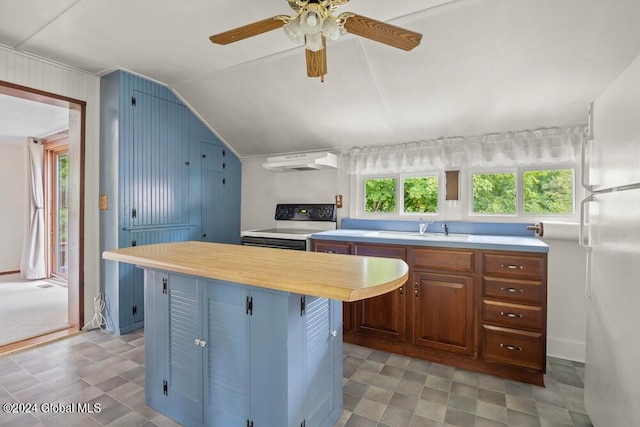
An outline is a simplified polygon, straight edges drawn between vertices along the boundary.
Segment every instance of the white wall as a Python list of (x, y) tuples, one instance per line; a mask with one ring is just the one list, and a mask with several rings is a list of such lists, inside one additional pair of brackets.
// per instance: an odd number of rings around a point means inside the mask
[(4, 47), (0, 47), (0, 80), (87, 102), (86, 103), (85, 161), (85, 179), (84, 268), (84, 287), (85, 322), (91, 320), (94, 314), (93, 297), (99, 290), (99, 226), (98, 203), (99, 153), (99, 77), (58, 64), (27, 55)]
[[(241, 226), (242, 230), (271, 227), (275, 224), (274, 217), (275, 203), (297, 203), (302, 202), (333, 203), (335, 194), (344, 194), (344, 207), (338, 210), (338, 219), (349, 217), (350, 205), (354, 203), (350, 189), (350, 175), (346, 174), (344, 166), (341, 170), (309, 171), (280, 173), (268, 171), (262, 167), (266, 157), (242, 159), (242, 217)], [(550, 248), (548, 260), (548, 331), (547, 354), (557, 357), (580, 361), (585, 360), (586, 318), (587, 299), (584, 294), (585, 273), (586, 269), (584, 250), (579, 246), (576, 238), (571, 240), (544, 239)], [(457, 207), (446, 213), (448, 220), (460, 220)], [(340, 163), (345, 165), (348, 157), (343, 156)]]
[(335, 195), (344, 194), (344, 207), (338, 210), (338, 219), (349, 216), (349, 176), (343, 172), (344, 168), (313, 171), (285, 172), (272, 172), (263, 168), (262, 164), (266, 161), (265, 157), (242, 159), (242, 211), (241, 230), (271, 227), (275, 224), (274, 216), (276, 203), (335, 203)]
[(28, 181), (27, 154), (26, 146), (0, 145), (0, 198), (2, 205), (0, 212), (0, 256), (0, 272), (4, 272), (20, 270), (20, 263), (23, 244), (25, 225), (25, 219), (28, 215), (27, 208)]

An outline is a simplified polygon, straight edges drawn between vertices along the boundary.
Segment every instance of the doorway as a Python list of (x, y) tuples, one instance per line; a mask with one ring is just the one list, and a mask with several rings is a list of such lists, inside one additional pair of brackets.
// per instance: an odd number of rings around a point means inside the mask
[(48, 274), (68, 287), (67, 308), (69, 325), (67, 329), (6, 345), (0, 347), (0, 354), (44, 342), (78, 332), (84, 323), (84, 210), (85, 124), (86, 102), (6, 82), (0, 80), (0, 94), (67, 108), (68, 112), (68, 132), (63, 135), (57, 135), (48, 142), (45, 184), (53, 191), (47, 191), (51, 196), (47, 201), (50, 213), (46, 218), (48, 225), (46, 230), (47, 242), (47, 263)]

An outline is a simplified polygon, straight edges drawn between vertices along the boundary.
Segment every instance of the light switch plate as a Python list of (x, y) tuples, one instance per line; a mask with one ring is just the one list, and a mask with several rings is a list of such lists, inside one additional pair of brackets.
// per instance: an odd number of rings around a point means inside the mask
[(108, 196), (106, 195), (100, 195), (99, 198), (99, 210), (108, 210)]

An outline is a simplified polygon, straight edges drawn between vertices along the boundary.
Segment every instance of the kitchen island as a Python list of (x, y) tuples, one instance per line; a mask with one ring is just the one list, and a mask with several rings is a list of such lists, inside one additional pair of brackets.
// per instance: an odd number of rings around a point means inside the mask
[(236, 426), (332, 426), (342, 413), (342, 301), (355, 301), (384, 294), (402, 286), (408, 278), (408, 265), (401, 260), (367, 257), (343, 257), (339, 255), (199, 242), (180, 242), (123, 248), (104, 252), (105, 259), (135, 264), (145, 270), (145, 299), (146, 401), (149, 406), (185, 425)]

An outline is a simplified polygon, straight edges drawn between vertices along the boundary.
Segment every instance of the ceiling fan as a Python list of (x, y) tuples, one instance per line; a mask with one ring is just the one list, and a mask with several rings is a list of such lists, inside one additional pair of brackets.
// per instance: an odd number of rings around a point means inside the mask
[(282, 27), (289, 38), (299, 44), (305, 44), (306, 54), (307, 76), (312, 77), (320, 77), (324, 82), (324, 76), (327, 72), (326, 49), (326, 39), (337, 40), (343, 32), (346, 32), (408, 51), (419, 45), (422, 38), (421, 34), (352, 13), (346, 12), (335, 15), (335, 11), (350, 0), (286, 0), (294, 12), (293, 16), (279, 15), (236, 28), (210, 37), (211, 42), (222, 45), (228, 44), (277, 29)]

